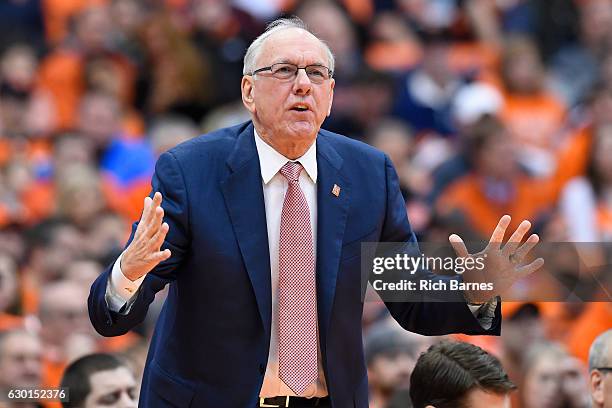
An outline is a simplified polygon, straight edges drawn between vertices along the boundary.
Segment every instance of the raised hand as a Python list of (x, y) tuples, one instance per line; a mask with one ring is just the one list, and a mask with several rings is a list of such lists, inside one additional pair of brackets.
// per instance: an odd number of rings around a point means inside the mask
[(523, 220), (506, 244), (502, 246), (504, 236), (512, 218), (505, 214), (500, 220), (493, 232), (490, 240), (484, 250), (475, 254), (469, 254), (463, 241), (457, 234), (453, 234), (448, 238), (458, 257), (482, 257), (484, 265), (482, 269), (473, 268), (467, 269), (463, 275), (464, 283), (493, 283), (493, 290), (470, 290), (463, 292), (468, 302), (485, 302), (509, 289), (515, 282), (539, 269), (545, 263), (541, 257), (527, 264), (523, 263), (528, 252), (540, 241), (538, 235), (533, 234), (521, 245), (523, 238), (532, 225), (529, 221)]
[(146, 197), (144, 201), (144, 209), (133, 239), (123, 254), (120, 267), (123, 273), (127, 278), (133, 281), (141, 277), (152, 270), (154, 267), (171, 256), (171, 251), (167, 249), (160, 251), (162, 245), (169, 229), (168, 223), (162, 222), (164, 211), (161, 206), (162, 196), (159, 192), (155, 192), (153, 199)]

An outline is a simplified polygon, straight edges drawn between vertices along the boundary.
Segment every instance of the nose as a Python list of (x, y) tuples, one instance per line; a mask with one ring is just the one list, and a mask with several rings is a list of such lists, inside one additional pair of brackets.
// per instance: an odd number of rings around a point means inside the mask
[(312, 83), (306, 73), (305, 69), (299, 68), (297, 72), (293, 87), (293, 92), (298, 95), (307, 95), (311, 93), (312, 87)]

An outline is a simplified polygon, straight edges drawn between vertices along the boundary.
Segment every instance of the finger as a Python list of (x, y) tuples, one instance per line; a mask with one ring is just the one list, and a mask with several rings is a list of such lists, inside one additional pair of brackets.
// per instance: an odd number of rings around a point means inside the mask
[(527, 265), (524, 266), (517, 269), (517, 280), (521, 279), (529, 275), (534, 272), (540, 268), (544, 265), (544, 259), (540, 257), (533, 261)]
[(160, 192), (155, 192), (155, 193), (153, 197), (153, 202), (156, 207), (160, 205), (162, 201), (162, 196)]
[(509, 225), (511, 221), (511, 217), (509, 215), (505, 215), (500, 218), (498, 223), (491, 236), (489, 243), (489, 247), (499, 249), (504, 237), (506, 230)]
[(461, 237), (460, 238), (457, 234), (453, 234), (449, 236), (449, 241), (451, 245), (455, 251), (458, 257), (468, 257), (469, 253)]
[(160, 226), (161, 226), (164, 214), (164, 211), (162, 207), (157, 207), (155, 210), (154, 215), (151, 221), (148, 226), (147, 231), (147, 237), (151, 238), (152, 237), (159, 231)]
[(508, 241), (503, 247), (502, 251), (505, 256), (508, 256), (515, 253), (516, 249), (522, 241), (524, 236), (531, 227), (531, 223), (524, 219), (515, 231), (511, 236)]
[(148, 196), (144, 198), (143, 210), (139, 224), (142, 224), (147, 225), (148, 220), (150, 217), (150, 213), (152, 210), (152, 199)]
[(150, 240), (152, 247), (155, 251), (159, 251), (159, 249), (163, 243), (169, 229), (169, 225), (168, 224), (164, 222), (158, 230), (156, 234)]
[(158, 263), (159, 263), (166, 260), (171, 257), (171, 253), (170, 249), (164, 249), (166, 250), (155, 252), (152, 256), (152, 261)]
[(141, 221), (147, 225), (151, 224), (151, 220), (155, 215), (155, 209), (159, 207), (162, 198), (160, 192), (154, 192), (153, 198), (149, 197), (145, 197), (145, 206), (143, 211), (143, 215)]
[(539, 236), (536, 234), (532, 234), (523, 245), (520, 246), (514, 253), (517, 261), (520, 263), (526, 256), (535, 246), (539, 241)]

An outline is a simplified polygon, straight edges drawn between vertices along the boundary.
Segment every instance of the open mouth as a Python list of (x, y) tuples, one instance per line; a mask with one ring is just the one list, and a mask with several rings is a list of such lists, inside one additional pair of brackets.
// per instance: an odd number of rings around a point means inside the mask
[(310, 108), (306, 105), (302, 104), (297, 104), (291, 108), (292, 111), (303, 112), (310, 110), (308, 109)]

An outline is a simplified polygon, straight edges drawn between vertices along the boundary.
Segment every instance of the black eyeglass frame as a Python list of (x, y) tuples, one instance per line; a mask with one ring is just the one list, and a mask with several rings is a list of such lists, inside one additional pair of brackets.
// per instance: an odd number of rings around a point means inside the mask
[[(248, 75), (253, 76), (261, 72), (270, 71), (274, 76), (273, 67), (277, 65), (287, 65), (295, 67), (296, 69), (293, 79), (295, 79), (300, 69), (304, 69), (305, 72), (309, 78), (307, 69), (311, 67), (323, 68), (327, 70), (328, 73), (327, 78), (322, 79), (321, 83), (325, 81), (333, 78), (333, 71), (329, 68), (324, 65), (320, 64), (312, 64), (301, 67), (295, 64), (282, 62), (280, 63), (276, 63), (269, 66), (260, 68), (255, 70)], [(285, 79), (292, 79), (289, 77)]]
[(603, 372), (612, 372), (612, 367), (594, 367), (593, 370), (597, 370)]

